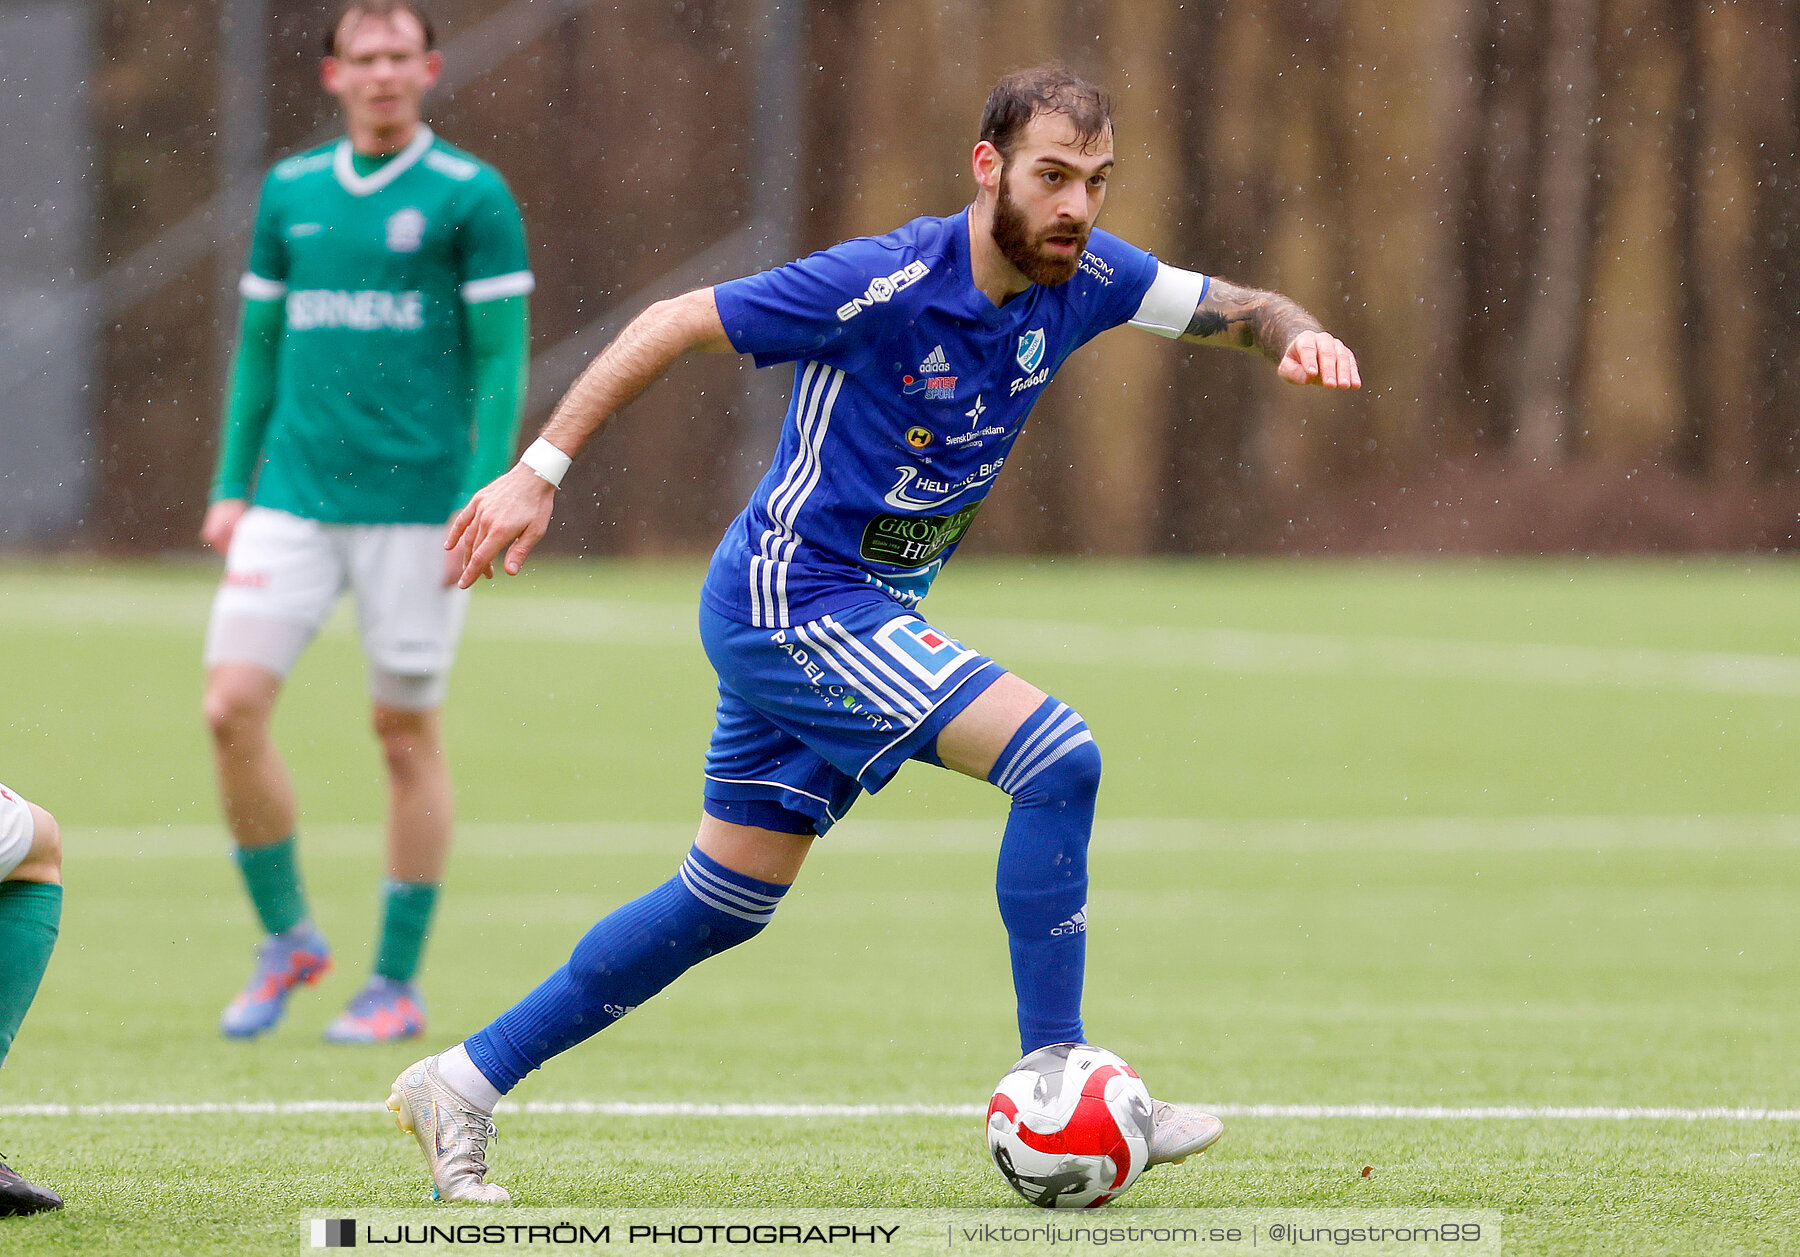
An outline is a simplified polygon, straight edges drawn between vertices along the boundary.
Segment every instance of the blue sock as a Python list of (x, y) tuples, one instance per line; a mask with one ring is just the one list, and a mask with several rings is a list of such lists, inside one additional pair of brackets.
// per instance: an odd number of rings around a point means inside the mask
[(999, 756), (988, 779), (1012, 796), (1012, 805), (999, 852), (996, 886), (1001, 916), (1008, 932), (1023, 1055), (1052, 1043), (1084, 1041), (1080, 1009), (1084, 969), (1088, 877), (1086, 858), (1101, 770), (1100, 754), (1082, 717), (1055, 698), (1048, 698), (1019, 728)]
[(472, 1062), (503, 1095), (543, 1062), (596, 1034), (664, 988), (694, 964), (753, 937), (769, 922), (788, 886), (762, 882), (727, 868), (692, 848), (676, 876), (635, 901), (623, 905), (594, 926), (576, 946), (569, 961), (513, 1007), (464, 1042)]

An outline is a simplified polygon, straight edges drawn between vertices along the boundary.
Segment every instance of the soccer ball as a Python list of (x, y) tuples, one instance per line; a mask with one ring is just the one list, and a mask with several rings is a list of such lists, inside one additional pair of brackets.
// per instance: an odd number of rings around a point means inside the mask
[(1027, 1200), (1039, 1207), (1065, 1209), (1100, 1207), (1128, 1188), (1146, 1166), (1152, 1131), (1151, 1101), (1143, 1082), (1125, 1061), (1107, 1050), (1086, 1044), (1057, 1044), (1038, 1049), (1020, 1060), (1001, 1080), (988, 1106), (986, 1132), (989, 1150), (1002, 1175)]

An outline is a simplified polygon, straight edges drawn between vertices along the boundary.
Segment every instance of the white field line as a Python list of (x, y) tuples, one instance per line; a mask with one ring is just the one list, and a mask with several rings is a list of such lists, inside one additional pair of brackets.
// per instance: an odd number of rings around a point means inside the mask
[[(1800, 1109), (1566, 1106), (1243, 1105), (1200, 1105), (1219, 1117), (1324, 1120), (1533, 1121), (1631, 1121), (1800, 1123)], [(518, 1103), (501, 1101), (500, 1115), (548, 1116), (861, 1119), (904, 1117), (978, 1118), (986, 1110), (978, 1105), (878, 1104), (828, 1104), (545, 1101)], [(301, 1101), (297, 1102), (45, 1104), (0, 1106), (0, 1118), (35, 1117), (126, 1117), (363, 1115), (386, 1113), (385, 1105), (371, 1101)]]
[[(1016, 660), (1230, 674), (1360, 675), (1505, 684), (1677, 690), (1784, 698), (1800, 697), (1800, 656), (1688, 650), (1664, 650), (1386, 636), (1358, 636), (1170, 626), (1113, 627), (1066, 621), (978, 618), (945, 620), (937, 626), (1008, 664)], [(478, 598), (471, 607), (465, 636), (476, 641), (629, 645), (691, 650), (697, 645), (694, 605), (583, 598), (513, 597)], [(211, 594), (188, 587), (157, 590), (127, 583), (96, 581), (56, 590), (11, 607), (0, 601), (0, 622), (128, 625), (138, 632), (158, 628), (200, 633)], [(334, 635), (353, 631), (348, 609), (343, 606), (326, 630)]]

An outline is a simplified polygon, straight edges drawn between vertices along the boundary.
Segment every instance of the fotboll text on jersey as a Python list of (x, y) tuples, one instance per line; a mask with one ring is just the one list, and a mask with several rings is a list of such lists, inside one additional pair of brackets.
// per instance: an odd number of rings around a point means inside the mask
[(1015, 396), (1027, 389), (1043, 384), (1049, 379), (1050, 371), (1049, 367), (1044, 367), (1028, 376), (1016, 378), (1011, 382), (1009, 396)]

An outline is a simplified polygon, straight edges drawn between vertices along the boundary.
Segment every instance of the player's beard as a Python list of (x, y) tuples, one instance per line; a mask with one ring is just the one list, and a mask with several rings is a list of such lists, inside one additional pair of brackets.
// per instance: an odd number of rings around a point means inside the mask
[(1032, 235), (1026, 215), (1009, 193), (1009, 171), (1003, 170), (999, 186), (992, 231), (994, 241), (1004, 257), (1031, 282), (1047, 286), (1057, 286), (1070, 280), (1076, 273), (1092, 227), (1085, 224), (1080, 230), (1075, 251), (1066, 258), (1042, 252), (1041, 243), (1052, 235), (1063, 234), (1053, 230)]

